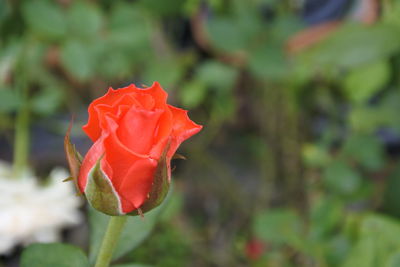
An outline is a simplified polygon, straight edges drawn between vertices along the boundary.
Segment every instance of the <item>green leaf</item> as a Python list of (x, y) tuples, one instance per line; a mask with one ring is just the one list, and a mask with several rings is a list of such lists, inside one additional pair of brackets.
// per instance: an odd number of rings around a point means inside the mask
[(21, 267), (90, 267), (88, 260), (82, 250), (78, 248), (71, 245), (64, 244), (58, 243), (52, 243), (48, 244), (34, 244), (25, 249), (22, 255), (21, 260)]
[(240, 30), (237, 26), (237, 22), (233, 19), (221, 17), (217, 17), (207, 21), (206, 28), (212, 42), (217, 48), (225, 51), (232, 52), (245, 48), (247, 44), (247, 40), (242, 34)]
[(221, 95), (216, 95), (212, 100), (212, 104), (211, 117), (217, 120), (223, 120), (232, 118), (234, 116), (236, 108), (236, 100), (233, 94), (219, 94)]
[(357, 24), (348, 24), (341, 27), (341, 29), (316, 46), (301, 54), (299, 57), (308, 62), (310, 67), (314, 69), (322, 66), (330, 68), (333, 67), (356, 67), (360, 65), (385, 59), (396, 52), (400, 49), (400, 33), (399, 28), (383, 24), (378, 24), (371, 26), (365, 26)]
[(383, 193), (384, 201), (382, 207), (383, 205), (383, 210), (387, 213), (394, 216), (399, 217), (400, 217), (400, 197), (399, 199), (400, 191), (400, 165), (397, 164), (397, 166), (389, 176), (384, 179), (386, 179), (385, 190), (384, 195)]
[(12, 90), (7, 88), (4, 88), (0, 89), (0, 112), (12, 112), (17, 110), (21, 104), (21, 100), (19, 96), (16, 94), (15, 90)]
[(281, 43), (283, 47), (286, 41), (294, 35), (303, 29), (305, 25), (304, 21), (298, 16), (292, 13), (293, 14), (284, 14), (277, 16), (273, 23), (271, 27), (271, 38), (266, 38), (268, 43), (272, 41)]
[(70, 40), (64, 44), (61, 50), (61, 62), (64, 68), (71, 74), (76, 78), (83, 81), (88, 79), (92, 74), (94, 65), (94, 61), (93, 57), (92, 52), (89, 47), (80, 42), (74, 40)]
[(236, 69), (228, 65), (215, 61), (209, 60), (201, 64), (196, 70), (196, 78), (201, 81), (206, 85), (211, 86), (216, 90), (221, 91), (226, 91), (232, 87), (236, 81), (236, 78), (238, 73)]
[(116, 51), (110, 48), (106, 48), (102, 51), (101, 60), (102, 64), (96, 64), (95, 68), (96, 67), (101, 75), (111, 80), (116, 79), (120, 79), (124, 77), (127, 77), (132, 74), (132, 69), (130, 59), (122, 52), (118, 50)]
[(156, 64), (151, 64), (147, 67), (145, 72), (143, 76), (143, 80), (145, 84), (151, 84), (155, 81), (157, 81), (161, 84), (166, 88), (170, 88), (176, 85), (183, 75), (185, 70), (184, 65), (175, 58), (172, 60), (158, 60), (154, 62)]
[(395, 219), (388, 216), (377, 214), (372, 213), (366, 216), (363, 220), (361, 226), (361, 237), (369, 236), (378, 237), (378, 236), (382, 239), (377, 239), (376, 241), (384, 240), (385, 246), (396, 248), (400, 249), (400, 239), (398, 238), (400, 235), (400, 226), (399, 221)]
[(55, 87), (48, 87), (40, 90), (39, 93), (34, 96), (31, 102), (31, 107), (33, 111), (43, 115), (51, 114), (51, 113), (55, 112), (58, 107), (59, 107), (63, 100), (64, 93), (62, 89), (63, 88)]
[(354, 135), (347, 139), (343, 149), (343, 153), (345, 156), (357, 161), (359, 163), (366, 168), (370, 170), (377, 170), (383, 166), (384, 162), (384, 149), (382, 144), (375, 136), (367, 135)]
[(51, 75), (47, 69), (46, 71), (46, 66), (44, 63), (44, 59), (49, 48), (46, 43), (42, 41), (37, 40), (29, 42), (29, 48), (20, 52), (24, 56), (20, 59), (24, 67), (23, 67), (26, 72), (28, 83), (34, 83), (38, 82), (40, 83), (44, 83), (53, 78), (46, 78)]
[(7, 85), (7, 81), (9, 78), (10, 72), (15, 68), (16, 62), (18, 58), (21, 53), (21, 43), (19, 42), (12, 42), (7, 45), (8, 46), (3, 46), (1, 47), (0, 56), (0, 91), (1, 91), (5, 88), (1, 88), (2, 86), (6, 86)]
[(391, 266), (390, 264), (395, 261), (398, 261), (399, 257), (398, 254), (400, 250), (400, 239), (397, 237), (400, 236), (400, 225), (398, 221), (386, 216), (375, 214), (369, 214), (362, 220), (359, 235), (359, 239), (350, 254), (343, 267), (363, 266), (367, 267), (384, 266)]
[(400, 94), (399, 90), (395, 89), (388, 92), (379, 103), (379, 107), (377, 111), (378, 115), (380, 119), (382, 125), (388, 126), (399, 133), (400, 133), (400, 115), (399, 117), (400, 109), (399, 103), (400, 101)]
[(112, 265), (112, 267), (153, 267), (150, 265), (144, 264), (132, 263), (130, 264), (122, 264)]
[(5, 19), (6, 21), (7, 16), (9, 16), (11, 12), (11, 3), (10, 3), (6, 1), (0, 1), (0, 24), (4, 23)]
[(57, 40), (65, 35), (67, 26), (65, 17), (63, 12), (59, 5), (58, 6), (56, 1), (24, 1), (22, 9), (23, 13), (23, 17), (28, 27), (32, 32), (41, 37), (50, 39)]
[(385, 128), (387, 127), (399, 133), (400, 131), (400, 116), (398, 115), (400, 111), (400, 107), (398, 104), (400, 101), (400, 91), (391, 89), (393, 90), (388, 90), (380, 96), (378, 101), (372, 105), (358, 105), (353, 107), (350, 114), (350, 120), (353, 132), (354, 130), (358, 134), (366, 134), (375, 135), (378, 128)]
[(173, 182), (171, 185), (172, 188), (170, 190), (174, 192), (168, 196), (168, 203), (167, 203), (162, 207), (164, 207), (163, 211), (160, 215), (160, 221), (169, 221), (180, 213), (184, 205), (184, 198), (183, 193), (177, 190), (174, 190), (173, 186)]
[(256, 215), (255, 220), (253, 226), (256, 236), (264, 240), (265, 242), (270, 243), (277, 245), (281, 245), (286, 244), (291, 245), (295, 247), (301, 246), (302, 242), (301, 233), (301, 229), (302, 225), (300, 219), (297, 214), (290, 210), (280, 209), (276, 209), (263, 212)]
[(356, 193), (360, 187), (362, 182), (360, 175), (348, 165), (344, 162), (340, 161), (335, 161), (326, 168), (323, 177), (325, 183), (328, 188), (338, 193), (346, 195), (350, 195)]
[[(343, 263), (351, 249), (353, 244), (348, 236), (343, 233), (338, 233), (331, 237), (329, 236), (325, 237), (325, 239), (315, 243), (315, 247), (319, 247), (321, 243), (319, 242), (326, 242), (327, 238), (329, 239), (327, 243), (323, 245), (324, 251), (326, 255), (328, 266), (342, 266), (341, 264)], [(343, 212), (340, 217), (342, 220), (343, 216)]]
[[(136, 216), (129, 216), (114, 253), (113, 259), (117, 259), (134, 249), (144, 241), (149, 236), (157, 221), (161, 212), (168, 201), (168, 196), (167, 199), (158, 207), (146, 213), (143, 218)], [(90, 234), (90, 241), (89, 256), (90, 262), (94, 262), (97, 256), (101, 243), (109, 218), (110, 217), (90, 207), (89, 212)], [(171, 194), (172, 190), (170, 190), (168, 194)]]
[(139, 53), (135, 53), (135, 59), (139, 56), (150, 47), (151, 22), (148, 16), (144, 16), (142, 11), (136, 4), (120, 3), (113, 5), (109, 20), (109, 34), (108, 38), (112, 47), (121, 48), (131, 51), (136, 51), (136, 49), (141, 49)]
[(368, 107), (362, 106), (364, 107), (354, 107), (349, 115), (349, 120), (353, 131), (360, 133), (365, 133), (372, 134), (376, 131), (377, 127), (382, 125), (382, 115), (383, 115), (381, 111)]
[(171, 0), (167, 1), (151, 0), (139, 0), (139, 5), (140, 5), (151, 12), (160, 16), (170, 16), (180, 14), (184, 5), (184, 3), (188, 0)]
[(314, 239), (324, 240), (324, 237), (328, 235), (328, 233), (338, 226), (342, 218), (343, 210), (343, 206), (341, 202), (336, 200), (332, 198), (324, 197), (312, 203), (311, 210), (310, 229), (311, 237)]
[(303, 154), (303, 158), (306, 164), (312, 167), (322, 167), (326, 166), (329, 162), (331, 158), (328, 152), (327, 148), (321, 145), (307, 144), (306, 143), (303, 147), (302, 154)]
[(266, 29), (257, 6), (250, 1), (241, 1), (235, 0), (230, 2), (230, 8), (225, 10), (226, 15), (212, 16), (206, 19), (206, 30), (213, 46), (218, 49), (229, 53), (234, 52), (239, 52), (243, 55), (247, 54), (247, 52), (253, 48), (255, 43), (258, 43), (265, 38)]
[(346, 77), (344, 81), (344, 86), (345, 92), (351, 100), (357, 103), (362, 103), (368, 100), (381, 89), (387, 83), (390, 76), (390, 68), (387, 61), (380, 61), (376, 62), (362, 66), (351, 71)]
[(359, 241), (355, 247), (353, 249), (343, 265), (343, 267), (353, 267), (357, 266), (370, 267), (380, 266), (381, 265), (376, 265), (374, 261), (375, 246), (375, 242), (373, 238), (371, 237), (366, 237)]
[(289, 70), (283, 50), (281, 45), (275, 45), (268, 43), (251, 53), (250, 57), (249, 66), (250, 70), (258, 77), (262, 79), (279, 79), (283, 78), (287, 74)]
[(183, 106), (189, 109), (194, 108), (201, 104), (205, 98), (207, 94), (207, 88), (204, 83), (196, 79), (193, 79), (184, 85), (180, 91), (180, 95)]
[(385, 267), (396, 267), (400, 266), (400, 251), (397, 251), (399, 252), (393, 254), (387, 259), (387, 263), (386, 263)]
[(75, 36), (82, 39), (86, 39), (95, 38), (98, 34), (101, 28), (102, 24), (102, 16), (101, 11), (97, 6), (93, 4), (88, 2), (78, 1), (74, 1), (71, 6), (68, 10), (68, 25), (71, 35)]
[(400, 15), (399, 17), (400, 9), (400, 3), (397, 1), (393, 1), (389, 2), (382, 2), (381, 12), (382, 16), (382, 20), (387, 23), (390, 24), (398, 26), (400, 26)]

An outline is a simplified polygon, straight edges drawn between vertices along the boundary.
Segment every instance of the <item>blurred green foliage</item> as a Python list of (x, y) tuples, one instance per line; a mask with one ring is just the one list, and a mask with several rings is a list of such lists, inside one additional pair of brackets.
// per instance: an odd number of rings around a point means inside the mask
[(82, 267), (86, 267), (90, 266), (88, 261), (84, 253), (79, 249), (70, 245), (58, 243), (53, 243), (51, 244), (34, 244), (30, 246), (25, 250), (21, 260), (21, 266), (25, 267), (32, 266), (54, 266), (67, 267), (71, 266)]
[[(165, 266), (400, 266), (400, 176), (398, 156), (400, 152), (400, 4), (398, 0), (382, 1), (380, 17), (370, 26), (351, 19), (345, 20), (320, 41), (302, 49), (293, 36), (308, 29), (292, 1), (254, 0), (179, 0), (167, 1), (155, 0), (117, 1), (25, 0), (20, 1), (0, 1), (0, 128), (5, 133), (12, 131), (15, 112), (23, 106), (29, 106), (34, 121), (61, 113), (83, 110), (90, 100), (104, 93), (108, 86), (119, 87), (132, 82), (148, 85), (157, 80), (168, 91), (172, 102), (191, 111), (191, 118), (205, 126), (204, 131), (191, 144), (184, 147), (189, 160), (179, 166), (176, 176), (181, 196), (167, 213), (149, 240), (126, 257), (127, 262), (132, 261)], [(245, 255), (246, 242), (252, 238), (261, 239), (266, 245), (259, 259), (251, 259)], [(24, 87), (29, 89), (28, 101), (22, 98)]]

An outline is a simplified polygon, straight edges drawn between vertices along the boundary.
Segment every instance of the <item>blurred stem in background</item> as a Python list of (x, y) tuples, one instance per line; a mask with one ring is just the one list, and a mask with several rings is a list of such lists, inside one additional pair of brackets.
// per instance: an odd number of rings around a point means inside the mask
[(17, 65), (17, 70), (19, 71), (18, 80), (15, 82), (17, 91), (20, 96), (21, 102), (19, 108), (17, 112), (15, 124), (14, 145), (13, 165), (14, 171), (14, 177), (20, 177), (23, 172), (27, 167), (28, 163), (29, 151), (29, 107), (28, 90), (27, 75), (26, 70), (22, 62), (25, 54), (23, 50), (19, 61)]

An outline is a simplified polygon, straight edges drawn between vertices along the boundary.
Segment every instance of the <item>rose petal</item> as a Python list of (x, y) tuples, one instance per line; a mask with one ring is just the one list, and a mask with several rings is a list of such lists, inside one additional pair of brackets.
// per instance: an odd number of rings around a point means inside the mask
[(89, 106), (88, 110), (89, 116), (87, 124), (83, 126), (83, 129), (90, 139), (94, 142), (100, 137), (101, 133), (101, 129), (99, 123), (99, 118), (101, 115), (95, 107), (99, 105), (103, 105), (113, 107), (123, 104), (123, 102), (118, 102), (119, 98), (124, 98), (124, 101), (133, 99), (136, 103), (129, 102), (130, 105), (138, 106), (137, 102), (140, 103), (144, 109), (151, 110), (155, 108), (165, 108), (168, 95), (161, 87), (158, 82), (154, 82), (152, 86), (148, 88), (141, 89), (132, 84), (129, 86), (115, 90), (110, 87), (108, 91), (104, 96), (100, 97), (92, 102)]
[(162, 88), (158, 82), (154, 82), (152, 86), (150, 87), (141, 89), (137, 88), (136, 89), (142, 91), (140, 92), (148, 94), (152, 96), (155, 102), (155, 104), (154, 108), (160, 108), (165, 107), (168, 96), (167, 92), (164, 90)]
[[(147, 198), (152, 186), (154, 173), (157, 167), (157, 161), (148, 157), (147, 159), (141, 159), (135, 162), (133, 166), (129, 170), (126, 175), (124, 179), (117, 190), (125, 200), (129, 200), (129, 202), (133, 205), (135, 209), (140, 207), (144, 202)], [(129, 212), (133, 211), (130, 206), (123, 202), (122, 205), (122, 212)]]
[(167, 154), (167, 157), (171, 158), (176, 151), (180, 144), (187, 139), (197, 133), (202, 129), (202, 126), (195, 123), (188, 117), (187, 111), (170, 105), (168, 106), (172, 113), (173, 119), (172, 118), (173, 123), (171, 137), (172, 137), (171, 144), (170, 148)]
[(108, 92), (103, 96), (95, 100), (89, 105), (88, 112), (89, 114), (88, 123), (82, 127), (82, 128), (92, 141), (95, 142), (99, 138), (101, 134), (100, 119), (104, 113), (110, 112), (117, 114), (119, 105), (138, 106), (139, 102), (133, 97), (129, 95), (129, 92), (133, 94), (134, 90), (132, 87), (127, 87), (120, 89), (116, 90), (109, 88)]
[(143, 158), (147, 158), (148, 156), (137, 153), (131, 150), (121, 142), (117, 135), (118, 125), (116, 121), (109, 117), (106, 117), (107, 125), (107, 135), (104, 139), (103, 144), (105, 151), (105, 156), (107, 163), (111, 166), (112, 170), (112, 174), (109, 174), (114, 185), (118, 188), (118, 184), (123, 180), (123, 177), (127, 170), (132, 166), (132, 162)]
[(154, 139), (153, 147), (150, 153), (150, 156), (158, 159), (162, 153), (169, 138), (171, 134), (172, 128), (172, 113), (168, 107), (166, 106), (165, 110), (164, 111), (159, 120), (159, 123), (157, 128), (156, 131)]
[(151, 94), (146, 94), (142, 89), (136, 88), (134, 93), (131, 94), (132, 96), (133, 97), (140, 103), (141, 107), (142, 108), (146, 110), (153, 110), (155, 106), (155, 101)]
[(139, 190), (141, 193), (139, 198), (135, 198), (134, 200), (130, 199), (131, 195), (126, 193), (123, 183), (126, 183), (127, 179), (136, 179), (130, 170), (139, 162), (148, 162), (147, 166), (149, 169), (140, 168), (136, 167), (140, 173), (135, 174), (141, 182), (139, 183), (146, 183), (142, 181), (145, 177), (151, 182), (151, 176), (147, 176), (151, 169), (155, 169), (154, 165), (156, 161), (147, 156), (136, 153), (123, 144), (117, 135), (118, 123), (108, 116), (106, 119), (108, 124), (107, 129), (108, 129), (107, 136), (103, 142), (105, 153), (105, 157), (102, 166), (103, 169), (110, 179), (115, 189), (120, 196), (122, 208), (124, 212), (128, 210), (131, 211), (139, 206), (132, 206), (134, 202), (136, 205), (141, 201), (137, 200), (145, 197), (149, 191), (145, 192), (140, 188), (135, 191)]
[(99, 138), (93, 145), (86, 154), (82, 162), (82, 164), (79, 172), (78, 183), (79, 188), (81, 192), (84, 192), (87, 182), (88, 175), (93, 166), (95, 165), (97, 161), (104, 153), (103, 141), (104, 137), (103, 138)]
[(118, 139), (126, 146), (131, 150), (137, 153), (149, 155), (148, 154), (154, 143), (155, 132), (161, 116), (164, 111), (159, 109), (154, 111), (142, 110), (135, 108), (131, 108), (122, 119), (118, 122), (119, 126), (117, 132)]

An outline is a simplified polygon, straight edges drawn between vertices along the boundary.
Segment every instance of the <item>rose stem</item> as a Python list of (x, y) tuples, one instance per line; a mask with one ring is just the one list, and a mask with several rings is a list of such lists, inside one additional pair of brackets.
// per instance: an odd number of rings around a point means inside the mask
[(112, 257), (112, 255), (124, 226), (128, 216), (111, 216), (106, 232), (104, 236), (96, 262), (95, 267), (108, 267)]

